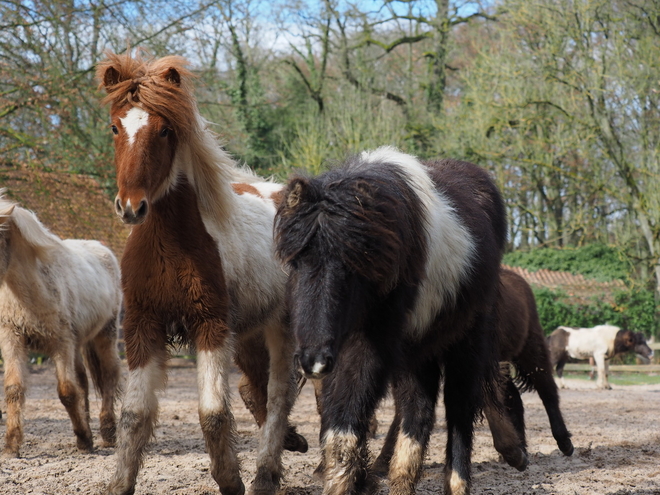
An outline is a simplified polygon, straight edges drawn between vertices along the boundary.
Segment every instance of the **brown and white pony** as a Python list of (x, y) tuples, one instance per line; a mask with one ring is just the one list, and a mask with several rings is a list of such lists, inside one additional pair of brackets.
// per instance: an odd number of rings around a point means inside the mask
[(272, 228), (275, 207), (271, 196), (282, 187), (241, 170), (221, 147), (197, 108), (184, 58), (172, 56), (150, 61), (112, 53), (97, 67), (97, 77), (108, 94), (104, 101), (110, 103), (118, 190), (115, 205), (117, 213), (125, 223), (133, 225), (121, 263), (125, 305), (124, 332), (129, 373), (118, 431), (117, 468), (107, 492), (114, 494), (132, 494), (146, 446), (153, 433), (158, 408), (156, 391), (165, 385), (168, 327), (196, 346), (197, 354), (200, 423), (211, 460), (211, 472), (223, 495), (240, 495), (244, 493), (235, 446), (235, 424), (230, 407), (228, 382), (232, 355), (247, 378), (258, 404), (252, 404), (258, 421), (262, 424), (256, 476), (251, 487), (254, 493), (272, 494), (277, 490), (281, 476), (281, 453), (287, 427), (287, 418), (295, 398), (295, 383), (292, 368), (292, 341), (286, 322), (283, 297), (286, 276), (273, 254)]
[(93, 436), (90, 428), (87, 369), (102, 398), (100, 429), (105, 447), (115, 444), (116, 421), (114, 403), (120, 376), (120, 363), (116, 345), (118, 320), (121, 303), (121, 291), (119, 265), (113, 253), (97, 241), (61, 239), (47, 230), (33, 213), (2, 197), (0, 189), (0, 349), (4, 363), (4, 384), (7, 412), (4, 457), (17, 457), (23, 438), (22, 412), (25, 400), (28, 351), (48, 354), (55, 364), (58, 394), (70, 417), (79, 450), (89, 452), (93, 447)]
[(565, 387), (563, 376), (563, 368), (570, 358), (581, 360), (593, 358), (597, 368), (597, 388), (611, 389), (608, 379), (609, 371), (609, 360), (616, 355), (632, 352), (638, 352), (644, 354), (648, 357), (652, 356), (652, 352), (646, 343), (642, 333), (641, 337), (630, 330), (623, 329), (612, 325), (598, 325), (591, 328), (575, 328), (560, 326), (549, 335), (547, 339), (551, 352), (552, 365), (556, 370), (561, 389)]

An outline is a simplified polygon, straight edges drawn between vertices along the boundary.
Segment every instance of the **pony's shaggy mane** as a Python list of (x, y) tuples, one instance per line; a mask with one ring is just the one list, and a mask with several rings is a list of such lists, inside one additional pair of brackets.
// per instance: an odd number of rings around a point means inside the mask
[(323, 255), (338, 256), (342, 263), (352, 271), (377, 284), (384, 290), (399, 282), (412, 284), (420, 274), (406, 272), (405, 267), (409, 265), (408, 258), (411, 252), (426, 252), (425, 240), (426, 236), (422, 204), (410, 185), (408, 175), (398, 167), (379, 164), (377, 168), (365, 165), (359, 157), (352, 157), (346, 165), (313, 179), (299, 177), (290, 182), (286, 190), (276, 218), (276, 231), (277, 253), (282, 261), (289, 263), (308, 249), (317, 249), (321, 247), (325, 252), (318, 259), (323, 259)]

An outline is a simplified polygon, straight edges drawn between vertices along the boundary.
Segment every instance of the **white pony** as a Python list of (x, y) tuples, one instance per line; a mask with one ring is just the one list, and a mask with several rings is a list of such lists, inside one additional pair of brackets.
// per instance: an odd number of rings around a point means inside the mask
[(116, 425), (114, 402), (120, 375), (120, 363), (116, 345), (118, 318), (122, 300), (118, 262), (112, 252), (97, 241), (75, 240), (62, 240), (47, 230), (33, 213), (4, 198), (0, 189), (0, 349), (4, 363), (4, 383), (7, 406), (6, 436), (3, 457), (17, 457), (23, 438), (22, 411), (25, 401), (26, 366), (29, 350), (50, 355), (55, 364), (58, 383), (58, 394), (71, 419), (80, 451), (91, 451), (93, 443), (89, 420), (88, 382), (82, 353), (95, 385), (102, 397), (100, 420), (101, 433), (105, 446), (114, 445)]

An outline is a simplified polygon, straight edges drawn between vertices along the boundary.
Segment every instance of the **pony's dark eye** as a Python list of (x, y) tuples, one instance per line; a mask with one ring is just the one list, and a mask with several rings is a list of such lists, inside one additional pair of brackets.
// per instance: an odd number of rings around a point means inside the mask
[(166, 127), (160, 131), (160, 137), (167, 137), (169, 134), (171, 130), (170, 128)]
[(114, 125), (111, 126), (112, 132), (116, 135), (120, 134), (119, 133), (118, 128)]

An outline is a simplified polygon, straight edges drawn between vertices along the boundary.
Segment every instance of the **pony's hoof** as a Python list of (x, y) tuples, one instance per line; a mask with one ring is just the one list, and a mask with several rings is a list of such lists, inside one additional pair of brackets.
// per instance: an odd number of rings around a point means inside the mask
[(103, 495), (134, 495), (135, 490), (135, 486), (129, 487), (122, 487), (118, 486), (117, 487), (118, 483), (111, 483), (107, 488)]
[(529, 463), (529, 460), (526, 452), (522, 449), (517, 449), (512, 452), (506, 453), (500, 453), (508, 465), (516, 469), (521, 472), (525, 471)]
[(526, 470), (529, 464), (529, 459), (526, 452), (522, 451), (521, 454), (521, 458), (519, 462), (514, 466), (518, 471), (522, 472)]
[(77, 438), (77, 446), (78, 450), (84, 453), (90, 453), (94, 450), (93, 447), (93, 441), (90, 439)]
[(296, 432), (295, 427), (290, 427), (287, 431), (284, 439), (283, 448), (286, 450), (294, 452), (306, 453), (308, 450), (308, 443), (304, 437)]
[(574, 447), (570, 439), (566, 439), (566, 440), (559, 442), (558, 441), (558, 446), (562, 453), (566, 456), (570, 456), (572, 455), (574, 451)]
[(107, 426), (101, 423), (100, 433), (103, 440), (103, 447), (114, 447), (116, 443), (116, 428), (114, 424)]
[(239, 479), (239, 483), (237, 486), (229, 487), (225, 486), (225, 487), (220, 486), (219, 489), (221, 494), (224, 495), (244, 495), (245, 493), (245, 488), (243, 483)]
[(389, 463), (380, 456), (376, 460), (372, 466), (371, 470), (372, 474), (378, 478), (384, 479), (387, 478), (389, 471)]
[(272, 472), (262, 467), (257, 469), (257, 473), (249, 491), (249, 495), (275, 495), (279, 488), (279, 481), (280, 477), (278, 472)]
[(15, 450), (4, 449), (1, 454), (0, 458), (5, 459), (12, 459), (19, 458), (19, 452), (18, 450), (14, 451)]

